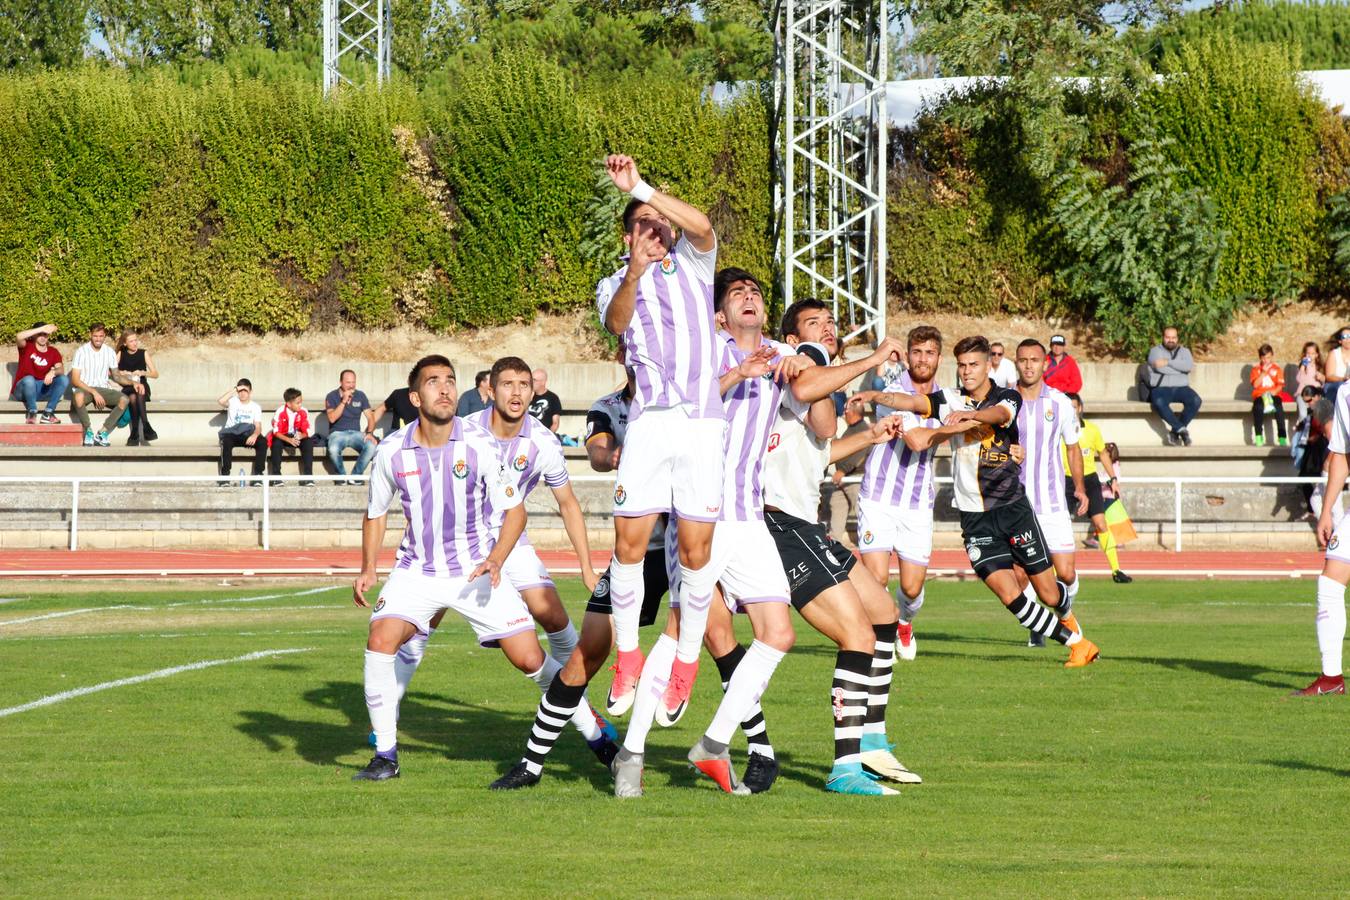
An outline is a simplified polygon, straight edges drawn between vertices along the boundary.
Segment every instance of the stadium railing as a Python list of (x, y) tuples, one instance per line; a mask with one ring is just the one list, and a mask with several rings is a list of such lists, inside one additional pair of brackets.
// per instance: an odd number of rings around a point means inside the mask
[[(0, 484), (31, 484), (36, 483), (67, 484), (70, 488), (69, 550), (78, 550), (79, 537), (80, 488), (82, 484), (218, 483), (234, 481), (238, 476), (198, 475), (114, 476), (0, 476)], [(1174, 550), (1180, 552), (1182, 548), (1183, 520), (1183, 490), (1190, 486), (1213, 485), (1316, 485), (1325, 481), (1319, 477), (1276, 476), (1160, 477), (1126, 476), (1119, 480), (1126, 485), (1172, 485), (1174, 492)], [(273, 482), (296, 482), (307, 479), (318, 482), (365, 481), (365, 476), (315, 475), (306, 476), (298, 475), (245, 476), (248, 482), (245, 488), (259, 491), (261, 502), (260, 543), (263, 550), (271, 550), (271, 506)], [(573, 482), (612, 482), (613, 475), (588, 474), (572, 476)], [(937, 484), (952, 484), (951, 476), (936, 476)], [(859, 483), (861, 479), (853, 477), (844, 479), (844, 483)]]

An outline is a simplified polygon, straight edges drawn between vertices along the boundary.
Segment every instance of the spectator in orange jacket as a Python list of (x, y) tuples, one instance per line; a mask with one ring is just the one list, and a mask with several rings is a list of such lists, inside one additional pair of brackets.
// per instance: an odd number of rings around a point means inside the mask
[(1265, 413), (1275, 414), (1279, 446), (1288, 446), (1282, 394), (1285, 382), (1282, 369), (1274, 362), (1273, 348), (1267, 342), (1258, 349), (1259, 359), (1249, 375), (1252, 388), (1252, 410), (1254, 434), (1253, 443), (1257, 446), (1264, 446), (1265, 440), (1263, 431)]
[(1050, 356), (1048, 357), (1044, 380), (1047, 385), (1064, 393), (1080, 393), (1083, 385), (1082, 377), (1075, 359), (1066, 352), (1066, 338), (1061, 334), (1056, 334), (1050, 338)]

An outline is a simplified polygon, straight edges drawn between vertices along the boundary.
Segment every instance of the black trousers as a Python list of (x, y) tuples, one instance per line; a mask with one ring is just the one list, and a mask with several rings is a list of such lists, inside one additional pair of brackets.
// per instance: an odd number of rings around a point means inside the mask
[[(300, 473), (303, 477), (312, 475), (313, 463), (313, 442), (312, 437), (306, 436), (299, 439), (300, 463)], [(279, 475), (281, 462), (285, 451), (290, 445), (274, 437), (271, 445), (269, 475)]]
[[(1278, 395), (1270, 395), (1273, 402), (1273, 414), (1276, 421), (1278, 437), (1282, 439), (1287, 438), (1283, 401)], [(1265, 412), (1264, 407), (1264, 398), (1253, 399), (1252, 410), (1255, 436), (1263, 434)]]
[(267, 442), (264, 436), (260, 434), (252, 448), (248, 446), (245, 442), (249, 435), (222, 432), (219, 437), (220, 445), (219, 474), (223, 476), (229, 476), (232, 465), (232, 454), (236, 446), (251, 450), (255, 454), (250, 473), (256, 476), (263, 474), (267, 450)]

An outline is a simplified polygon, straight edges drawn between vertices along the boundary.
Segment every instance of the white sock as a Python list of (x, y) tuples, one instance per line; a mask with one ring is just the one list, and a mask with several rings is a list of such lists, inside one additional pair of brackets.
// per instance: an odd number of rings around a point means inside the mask
[(663, 632), (647, 656), (637, 688), (629, 726), (623, 744), (624, 748), (633, 753), (644, 753), (645, 741), (654, 719), (655, 713), (666, 688), (676, 654), (677, 641)]
[(578, 636), (573, 624), (569, 621), (563, 629), (547, 634), (547, 640), (550, 648), (549, 655), (561, 664), (566, 664), (578, 642)]
[(758, 703), (776, 667), (786, 654), (755, 639), (747, 650), (745, 655), (737, 666), (728, 685), (726, 692), (705, 735), (709, 739), (725, 745), (730, 743), (735, 731)]
[[(592, 741), (600, 736), (600, 728), (591, 712), (589, 703), (583, 694), (582, 700), (572, 715), (571, 721), (586, 740)], [(542, 666), (536, 672), (526, 675), (540, 688), (541, 692), (547, 692), (549, 686), (562, 667), (561, 663), (553, 657), (546, 655)]]
[(1322, 663), (1322, 674), (1330, 676), (1342, 676), (1342, 657), (1347, 621), (1345, 603), (1346, 586), (1324, 575), (1318, 577), (1316, 628)]
[(910, 599), (898, 588), (896, 594), (899, 607), (899, 621), (904, 624), (910, 624), (924, 604), (925, 598), (925, 592), (922, 588), (917, 597)]
[(1039, 598), (1037, 593), (1033, 584), (1029, 583), (1022, 592), (1023, 597), (1032, 603), (1039, 603)]
[(406, 693), (409, 685), (423, 658), (430, 635), (436, 633), (434, 628), (426, 635), (416, 633), (403, 644), (395, 655), (395, 673), (398, 686), (398, 697), (399, 703)]
[(639, 648), (639, 620), (644, 597), (643, 563), (623, 564), (615, 556), (610, 563), (610, 595), (612, 610), (612, 622), (617, 650), (623, 652), (635, 650)]
[(395, 672), (395, 654), (387, 654), (366, 650), (364, 670), (364, 691), (372, 729), (376, 734), (376, 753), (392, 753), (396, 748), (396, 737), (399, 688)]
[(1067, 596), (1071, 603), (1074, 600), (1079, 590), (1080, 583), (1076, 572), (1075, 575), (1075, 581), (1067, 586)]
[(718, 572), (709, 564), (697, 570), (681, 565), (680, 630), (675, 658), (685, 663), (694, 663), (699, 659), (710, 607), (714, 597), (714, 589)]

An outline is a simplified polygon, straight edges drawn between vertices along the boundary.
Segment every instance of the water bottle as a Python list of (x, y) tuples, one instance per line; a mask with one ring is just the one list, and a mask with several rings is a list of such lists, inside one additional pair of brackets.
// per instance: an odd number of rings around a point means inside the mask
[(245, 472), (242, 466), (236, 468), (236, 473), (239, 487), (242, 488), (246, 486)]

